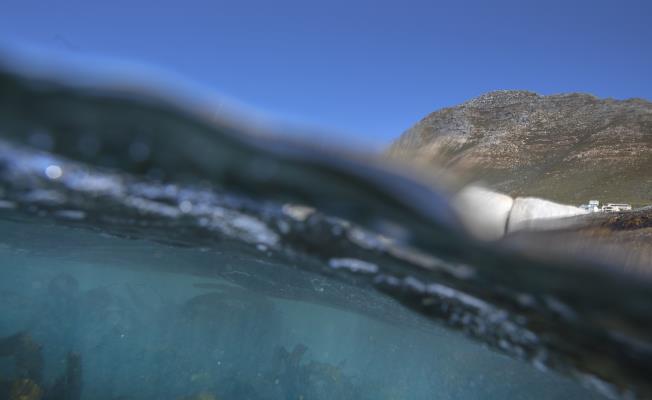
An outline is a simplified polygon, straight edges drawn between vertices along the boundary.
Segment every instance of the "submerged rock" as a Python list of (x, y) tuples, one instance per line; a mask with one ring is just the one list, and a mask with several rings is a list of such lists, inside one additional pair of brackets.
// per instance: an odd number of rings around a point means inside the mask
[(12, 382), (10, 390), (8, 400), (41, 400), (43, 397), (43, 391), (40, 386), (33, 381), (29, 379), (19, 379)]

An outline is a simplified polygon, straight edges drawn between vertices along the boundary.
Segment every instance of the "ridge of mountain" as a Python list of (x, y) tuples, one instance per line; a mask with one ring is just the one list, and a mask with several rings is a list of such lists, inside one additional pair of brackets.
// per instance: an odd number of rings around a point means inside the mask
[(448, 168), (458, 173), (483, 183), (490, 188), (516, 196), (536, 196), (564, 203), (579, 204), (595, 198), (603, 202), (627, 202), (637, 206), (652, 204), (652, 102), (638, 98), (623, 100), (601, 99), (589, 94), (572, 93), (543, 96), (533, 92), (518, 90), (502, 90), (487, 93), (457, 106), (441, 109), (428, 115), (400, 136), (386, 152), (390, 157), (410, 159), (430, 165)]

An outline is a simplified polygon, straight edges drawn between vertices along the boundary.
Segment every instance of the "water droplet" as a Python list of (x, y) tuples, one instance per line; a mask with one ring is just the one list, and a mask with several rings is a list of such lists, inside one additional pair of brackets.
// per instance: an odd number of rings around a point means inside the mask
[(50, 179), (55, 180), (59, 178), (63, 175), (63, 172), (60, 166), (53, 164), (46, 167), (45, 171), (45, 175)]
[(179, 209), (184, 213), (188, 213), (193, 210), (193, 206), (191, 202), (187, 200), (182, 200), (179, 205)]

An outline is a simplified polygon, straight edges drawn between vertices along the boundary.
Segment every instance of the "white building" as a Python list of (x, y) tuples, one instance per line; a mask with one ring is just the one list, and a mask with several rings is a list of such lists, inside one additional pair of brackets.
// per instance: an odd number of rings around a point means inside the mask
[(629, 211), (633, 208), (630, 204), (620, 203), (608, 203), (602, 207), (602, 211), (609, 212)]
[(579, 206), (582, 209), (586, 211), (591, 213), (593, 212), (597, 212), (602, 211), (599, 206), (599, 201), (597, 200), (590, 200), (588, 204), (583, 204)]

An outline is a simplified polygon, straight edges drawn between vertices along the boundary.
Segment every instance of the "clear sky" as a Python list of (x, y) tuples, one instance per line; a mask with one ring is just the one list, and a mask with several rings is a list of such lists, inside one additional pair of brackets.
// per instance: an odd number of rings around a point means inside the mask
[(428, 113), (443, 107), (454, 105), (493, 89), (526, 89), (545, 94), (574, 91), (587, 92), (603, 97), (652, 99), (652, 1), (570, 1), (463, 1), (247, 0), (228, 1), (214, 0), (111, 0), (1, 0), (0, 5), (0, 41), (23, 42), (67, 52), (124, 58), (159, 66), (203, 84), (227, 96), (291, 122), (324, 128), (341, 140), (350, 135), (373, 146), (384, 146)]

